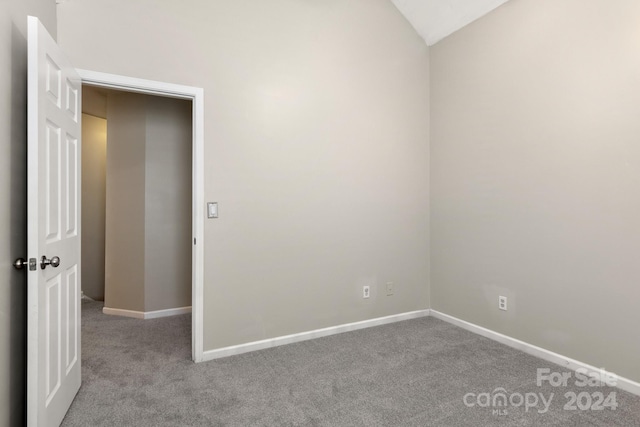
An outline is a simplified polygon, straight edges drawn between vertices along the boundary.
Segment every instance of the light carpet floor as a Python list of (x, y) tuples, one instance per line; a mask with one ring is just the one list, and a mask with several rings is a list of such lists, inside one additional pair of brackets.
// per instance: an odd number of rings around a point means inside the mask
[[(536, 368), (548, 368), (553, 372), (564, 372), (559, 367), (430, 317), (356, 331), (198, 364), (191, 362), (190, 315), (150, 320), (140, 320), (103, 315), (101, 303), (82, 301), (82, 386), (63, 422), (63, 426), (435, 426), (640, 426), (640, 398), (613, 388), (599, 387), (588, 389), (575, 387), (573, 378), (567, 387), (536, 386)], [(565, 410), (566, 392), (616, 393), (617, 410)], [(476, 397), (467, 396), (468, 407), (464, 401), (465, 394), (493, 393), (499, 387), (514, 401), (502, 407), (480, 407)], [(533, 393), (548, 400), (553, 392), (550, 409), (544, 414), (542, 401), (534, 409), (519, 405), (519, 396), (532, 398)]]

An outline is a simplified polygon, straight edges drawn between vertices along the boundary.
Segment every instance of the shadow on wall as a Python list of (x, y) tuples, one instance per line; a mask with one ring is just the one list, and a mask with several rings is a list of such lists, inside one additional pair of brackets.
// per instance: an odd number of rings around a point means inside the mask
[[(27, 41), (16, 26), (12, 24), (11, 39), (11, 109), (10, 173), (10, 217), (11, 231), (9, 247), (13, 257), (26, 257), (26, 243), (27, 173), (26, 169), (27, 159), (27, 118), (26, 114), (27, 102)], [(18, 426), (26, 424), (26, 360), (27, 290), (26, 271), (15, 271), (11, 276), (9, 294), (10, 292), (10, 376), (9, 380), (10, 400), (10, 424)]]

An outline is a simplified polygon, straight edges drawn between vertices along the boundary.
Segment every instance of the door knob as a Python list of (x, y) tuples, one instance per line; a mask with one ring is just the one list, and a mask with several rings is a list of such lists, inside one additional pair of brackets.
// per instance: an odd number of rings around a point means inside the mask
[(40, 265), (42, 269), (44, 269), (49, 265), (50, 265), (55, 268), (59, 266), (60, 264), (60, 258), (57, 256), (52, 257), (51, 259), (47, 259), (46, 256), (42, 256)]
[(17, 258), (13, 264), (13, 265), (16, 269), (20, 270), (27, 267), (29, 265), (28, 261), (22, 258)]

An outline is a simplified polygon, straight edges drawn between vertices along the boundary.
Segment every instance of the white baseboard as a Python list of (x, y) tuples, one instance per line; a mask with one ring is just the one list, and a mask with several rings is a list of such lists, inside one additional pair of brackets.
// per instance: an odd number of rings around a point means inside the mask
[(116, 309), (107, 307), (103, 307), (103, 313), (107, 315), (112, 315), (140, 319), (144, 319), (144, 312), (128, 310), (120, 309)]
[(400, 314), (383, 317), (325, 328), (284, 336), (233, 346), (212, 350), (204, 351), (203, 356), (203, 361), (207, 361), (211, 360), (245, 353), (274, 347), (299, 342), (323, 337), (356, 330), (412, 319), (429, 316), (429, 310), (419, 310)]
[(192, 310), (190, 306), (189, 307), (185, 307), (170, 309), (146, 312), (134, 311), (130, 310), (118, 309), (103, 307), (103, 313), (109, 315), (113, 315), (133, 318), (142, 319), (152, 319), (172, 316), (191, 313)]
[[(442, 320), (469, 331), (493, 340), (531, 355), (574, 371), (580, 368), (587, 371), (590, 374), (599, 374), (601, 369), (542, 348), (516, 339), (471, 323), (434, 310), (430, 310), (430, 315), (438, 319)], [(617, 388), (639, 396), (640, 396), (640, 383), (634, 381), (626, 378), (617, 376)]]

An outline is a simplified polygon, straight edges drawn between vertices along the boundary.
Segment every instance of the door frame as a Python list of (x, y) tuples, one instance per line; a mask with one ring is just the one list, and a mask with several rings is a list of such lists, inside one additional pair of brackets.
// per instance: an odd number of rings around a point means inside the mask
[(204, 195), (204, 94), (203, 88), (180, 85), (80, 69), (76, 69), (84, 85), (144, 94), (183, 99), (192, 101), (192, 228), (193, 239), (192, 254), (192, 358), (194, 362), (203, 362), (203, 304), (204, 292), (203, 288), (204, 266), (204, 240), (203, 235), (205, 210)]

